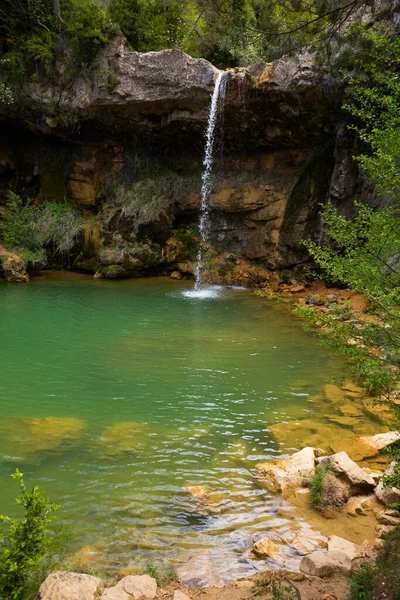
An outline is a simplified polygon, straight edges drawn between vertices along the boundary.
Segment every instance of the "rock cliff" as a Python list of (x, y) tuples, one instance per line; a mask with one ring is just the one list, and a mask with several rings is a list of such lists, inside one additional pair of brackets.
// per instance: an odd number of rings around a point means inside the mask
[[(194, 59), (176, 49), (144, 54), (127, 51), (121, 38), (117, 38), (99, 53), (94, 67), (71, 77), (60, 64), (57, 82), (29, 83), (13, 105), (0, 107), (0, 199), (11, 188), (28, 197), (54, 201), (68, 200), (86, 217), (84, 231), (74, 253), (75, 266), (110, 277), (138, 276), (148, 272), (177, 269), (187, 275), (197, 247), (193, 234), (197, 225), (204, 139), (211, 93), (217, 72), (214, 66), (202, 59)], [(313, 68), (313, 56), (307, 53), (295, 58), (230, 70), (223, 110), (218, 123), (214, 183), (211, 197), (212, 221), (211, 238), (218, 249), (228, 253), (227, 266), (242, 258), (270, 270), (295, 269), (308, 260), (300, 241), (305, 237), (319, 237), (321, 232), (317, 205), (330, 199), (344, 211), (350, 210), (351, 201), (364, 191), (351, 157), (355, 152), (354, 141), (345, 131), (340, 108), (343, 92), (341, 82)], [(115, 263), (109, 263), (109, 248), (123, 252)], [(180, 250), (171, 256), (170, 248), (179, 242)], [(219, 264), (216, 279), (228, 268)]]

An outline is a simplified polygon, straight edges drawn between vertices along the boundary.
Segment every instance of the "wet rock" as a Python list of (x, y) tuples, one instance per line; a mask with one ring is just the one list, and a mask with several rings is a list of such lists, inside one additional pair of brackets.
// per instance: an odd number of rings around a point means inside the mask
[(139, 422), (120, 422), (104, 430), (101, 435), (100, 442), (101, 449), (106, 456), (121, 456), (127, 453), (132, 453), (141, 452), (145, 447), (148, 442), (148, 426)]
[[(45, 418), (17, 418), (5, 419), (0, 427), (0, 454), (2, 453), (19, 457), (18, 460), (29, 463), (35, 463), (40, 462), (41, 458), (49, 453), (60, 451), (64, 448), (70, 447), (75, 445), (79, 442), (85, 431), (85, 424), (73, 417), (47, 417)], [(3, 449), (1, 431), (2, 428), (7, 428), (7, 439), (12, 441), (7, 441), (7, 447)]]
[(309, 477), (314, 473), (315, 467), (315, 457), (313, 448), (307, 447), (287, 458), (265, 463), (258, 463), (255, 468), (258, 475), (261, 476), (263, 482), (267, 487), (279, 492), (285, 492), (302, 486), (305, 478)]
[(345, 391), (337, 386), (332, 384), (326, 384), (324, 387), (324, 392), (327, 399), (335, 403), (340, 404), (346, 403)]
[(325, 577), (337, 574), (350, 575), (351, 571), (351, 561), (347, 555), (341, 552), (331, 551), (323, 551), (321, 552), (315, 552), (306, 556), (301, 560), (300, 569), (305, 574), (317, 577)]
[(308, 554), (326, 547), (326, 538), (309, 527), (303, 527), (296, 531), (295, 536), (288, 545), (299, 553), (303, 555)]
[(365, 552), (362, 547), (355, 544), (343, 538), (334, 535), (329, 537), (328, 542), (328, 551), (338, 552), (346, 555), (351, 561), (356, 558), (363, 556)]
[(101, 596), (101, 600), (132, 600), (132, 598), (135, 600), (152, 600), (156, 597), (157, 591), (157, 584), (156, 580), (148, 575), (142, 575), (140, 576), (128, 576), (119, 581), (117, 585), (111, 588), (106, 589)]
[[(384, 484), (381, 480), (375, 490), (375, 493), (378, 499), (387, 506), (393, 504), (400, 504), (400, 489), (398, 488), (388, 486), (384, 486)], [(395, 463), (393, 461), (386, 470), (383, 476), (390, 476), (394, 474)]]
[(375, 483), (374, 479), (353, 461), (349, 457), (346, 452), (343, 451), (327, 457), (322, 457), (317, 460), (319, 464), (325, 464), (329, 463), (332, 467), (334, 471), (342, 476), (353, 486), (359, 488), (375, 488)]
[(170, 274), (170, 278), (173, 279), (177, 280), (182, 279), (182, 275), (180, 271), (174, 271)]
[(371, 503), (374, 498), (373, 494), (366, 496), (361, 496), (357, 495), (349, 499), (344, 509), (350, 516), (366, 515), (371, 508)]
[(25, 261), (21, 258), (16, 256), (9, 256), (2, 262), (2, 266), (3, 272), (5, 277), (8, 282), (24, 283), (29, 281), (29, 277), (26, 270), (26, 265)]
[(261, 559), (267, 559), (269, 558), (277, 562), (283, 562), (284, 556), (283, 557), (282, 547), (274, 542), (268, 537), (264, 537), (257, 542), (253, 544), (251, 550), (254, 555)]
[(96, 600), (98, 591), (101, 585), (101, 580), (96, 577), (89, 575), (70, 572), (55, 571), (49, 575), (40, 587), (37, 600)]
[(400, 434), (395, 431), (385, 433), (381, 433), (373, 436), (364, 436), (360, 438), (349, 441), (342, 449), (346, 451), (351, 458), (356, 461), (361, 461), (378, 456), (383, 449), (400, 439)]
[(183, 486), (183, 491), (187, 492), (192, 498), (199, 501), (203, 501), (208, 497), (211, 492), (212, 491), (203, 486), (199, 485), (189, 485), (191, 484)]

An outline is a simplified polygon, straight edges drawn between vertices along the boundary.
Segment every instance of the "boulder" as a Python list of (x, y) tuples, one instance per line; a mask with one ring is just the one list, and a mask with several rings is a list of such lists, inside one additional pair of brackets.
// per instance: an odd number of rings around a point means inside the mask
[(367, 473), (353, 461), (349, 457), (346, 452), (343, 451), (327, 457), (322, 457), (318, 459), (319, 464), (325, 464), (330, 463), (334, 471), (345, 479), (352, 487), (367, 489), (375, 488), (375, 482), (373, 477)]
[(177, 280), (182, 279), (182, 275), (180, 271), (176, 271), (176, 270), (172, 272), (171, 271), (170, 278), (173, 279)]
[(116, 586), (106, 589), (101, 596), (101, 600), (147, 600), (151, 600), (155, 598), (157, 593), (157, 584), (156, 580), (148, 575), (139, 575), (135, 576), (127, 576), (120, 580)]
[(260, 476), (267, 487), (277, 492), (284, 492), (298, 488), (303, 485), (304, 479), (313, 475), (315, 468), (315, 456), (313, 448), (307, 447), (292, 455), (291, 457), (265, 463), (260, 463), (256, 465), (256, 472)]
[(101, 580), (90, 575), (70, 572), (55, 571), (49, 575), (40, 587), (37, 600), (95, 600), (98, 596), (98, 591), (101, 585)]
[(317, 577), (325, 577), (337, 574), (350, 575), (351, 571), (351, 561), (347, 554), (341, 552), (331, 551), (318, 551), (303, 557), (300, 563), (300, 570), (305, 574)]
[[(385, 486), (381, 480), (375, 490), (375, 493), (378, 499), (387, 506), (393, 504), (400, 504), (400, 489), (395, 487)], [(393, 461), (386, 470), (383, 476), (390, 476), (394, 474), (395, 463)]]
[(350, 485), (345, 481), (343, 481), (333, 474), (328, 472), (323, 479), (319, 507), (323, 509), (330, 507), (341, 508), (349, 499), (351, 494)]
[(337, 552), (347, 555), (351, 561), (356, 558), (364, 556), (364, 551), (362, 547), (355, 544), (343, 538), (333, 535), (328, 538), (328, 551)]
[(360, 438), (351, 440), (344, 446), (341, 444), (341, 449), (346, 451), (352, 460), (359, 461), (376, 457), (383, 449), (400, 439), (400, 433), (393, 431), (382, 433), (372, 436), (364, 436)]
[(274, 542), (268, 537), (264, 537), (257, 542), (253, 544), (251, 550), (253, 554), (257, 557), (261, 559), (269, 559), (269, 558), (278, 562), (282, 562), (283, 556), (282, 552), (282, 548)]

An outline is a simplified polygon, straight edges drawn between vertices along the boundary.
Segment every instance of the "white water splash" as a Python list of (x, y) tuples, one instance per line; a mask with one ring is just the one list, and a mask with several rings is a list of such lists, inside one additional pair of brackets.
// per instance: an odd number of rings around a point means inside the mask
[[(226, 88), (227, 76), (227, 72), (220, 72), (217, 77), (214, 90), (212, 95), (209, 113), (206, 135), (206, 142), (203, 163), (204, 168), (202, 177), (201, 198), (199, 230), (202, 242), (207, 241), (210, 227), (210, 212), (209, 199), (212, 188), (212, 178), (215, 140), (215, 131), (218, 117), (218, 113), (220, 106), (222, 109)], [(197, 257), (197, 263), (196, 267), (194, 293), (204, 292), (208, 289), (202, 290), (202, 279), (203, 263), (202, 248), (200, 247)], [(213, 288), (210, 288), (210, 294)], [(214, 297), (213, 294), (208, 297)], [(208, 296), (202, 295), (203, 298)], [(195, 295), (190, 297), (196, 297)]]
[(220, 291), (223, 289), (222, 286), (212, 286), (208, 287), (202, 287), (198, 289), (194, 288), (194, 289), (182, 292), (182, 295), (187, 298), (203, 300), (217, 297), (220, 295)]

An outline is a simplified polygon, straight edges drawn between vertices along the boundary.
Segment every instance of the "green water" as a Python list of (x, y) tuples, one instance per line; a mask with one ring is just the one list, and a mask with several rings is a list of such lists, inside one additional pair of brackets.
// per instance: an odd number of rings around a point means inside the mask
[[(164, 280), (97, 281), (85, 276), (48, 274), (26, 285), (0, 284), (1, 321), (0, 456), (1, 512), (15, 514), (16, 485), (9, 477), (17, 465), (24, 473), (27, 481), (41, 485), (53, 500), (63, 505), (58, 518), (72, 526), (75, 549), (100, 542), (108, 568), (115, 569), (162, 558), (179, 564), (202, 551), (224, 574), (225, 580), (254, 570), (254, 564), (243, 554), (256, 534), (287, 525), (276, 513), (279, 500), (258, 486), (251, 474), (252, 467), (261, 460), (282, 454), (266, 428), (271, 424), (295, 418), (323, 419), (323, 407), (309, 397), (320, 394), (329, 377), (339, 374), (342, 362), (322, 349), (286, 310), (240, 290), (225, 291), (217, 298), (202, 300), (185, 298), (181, 292), (191, 284)], [(78, 429), (58, 437), (36, 421), (32, 429), (23, 418), (72, 417), (84, 423)], [(218, 494), (209, 508), (202, 508), (181, 488), (188, 484), (205, 486)]]

